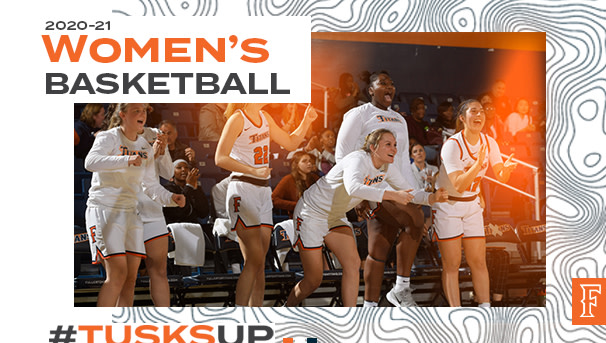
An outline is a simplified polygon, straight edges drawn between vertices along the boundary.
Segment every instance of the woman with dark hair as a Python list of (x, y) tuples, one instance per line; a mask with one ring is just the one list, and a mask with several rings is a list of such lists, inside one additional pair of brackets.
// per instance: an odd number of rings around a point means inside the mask
[(79, 118), (75, 123), (74, 129), (75, 145), (74, 149), (75, 157), (81, 158), (85, 158), (92, 146), (95, 139), (95, 135), (102, 126), (105, 114), (105, 110), (102, 104), (96, 103), (90, 103), (85, 106)]
[(318, 175), (314, 173), (315, 167), (315, 160), (314, 156), (303, 151), (298, 151), (293, 156), (291, 164), (291, 173), (282, 178), (272, 193), (272, 200), (274, 208), (287, 210), (291, 219), (296, 204), (303, 192), (307, 189), (319, 179)]
[(438, 116), (435, 122), (431, 127), (441, 134), (437, 140), (432, 140), (430, 137), (430, 144), (436, 144), (440, 145), (447, 139), (455, 133), (456, 121), (454, 115), (454, 108), (452, 103), (446, 101), (439, 104), (437, 108)]
[(311, 105), (307, 107), (302, 121), (298, 128), (291, 133), (286, 132), (279, 127), (268, 113), (262, 110), (266, 103), (253, 103), (239, 104), (231, 103), (227, 105), (225, 114), (228, 118), (218, 143), (215, 156), (215, 165), (232, 172), (226, 193), (226, 206), (233, 231), (237, 233), (239, 244), (244, 260), (244, 266), (236, 284), (236, 306), (262, 306), (265, 288), (265, 257), (268, 249), (273, 226), (271, 192), (269, 185), (270, 171), (269, 165), (270, 141), (274, 141), (290, 151), (295, 150), (300, 145), (317, 114)]
[[(435, 194), (419, 191), (413, 191), (398, 169), (392, 166), (397, 152), (397, 143), (394, 135), (388, 129), (377, 129), (367, 136), (363, 148), (349, 154), (341, 160), (323, 177), (306, 191), (296, 205), (294, 219), (296, 236), (294, 247), (299, 251), (304, 270), (304, 278), (292, 289), (285, 306), (296, 306), (319, 287), (323, 277), (322, 248), (323, 243), (335, 254), (343, 268), (341, 288), (343, 306), (355, 307), (359, 289), (359, 277), (360, 261), (351, 225), (347, 220), (346, 213), (363, 200), (378, 202), (390, 200), (405, 205), (412, 201), (431, 205), (435, 201), (443, 201), (447, 198), (445, 191)], [(387, 189), (386, 182), (393, 188)]]
[[(359, 217), (367, 220), (368, 240), (368, 256), (365, 261), (364, 272), (365, 289), (364, 306), (377, 306), (381, 293), (385, 264), (390, 250), (396, 240), (397, 277), (395, 286), (388, 292), (387, 299), (395, 306), (402, 307), (417, 306), (411, 294), (413, 290), (410, 283), (411, 270), (424, 229), (424, 218), (422, 210), (415, 204), (404, 204), (387, 201), (380, 204), (380, 210), (372, 217), (368, 216), (371, 204), (363, 200), (356, 208)], [(392, 167), (398, 168), (410, 186), (415, 184), (410, 164), (408, 127), (401, 115), (390, 108), (396, 93), (396, 89), (392, 80), (387, 72), (381, 71), (370, 75), (369, 93), (372, 98), (371, 102), (358, 106), (345, 114), (343, 123), (337, 137), (336, 156), (337, 163), (348, 154), (361, 148), (364, 143), (364, 137), (374, 130), (381, 128), (387, 129), (394, 133), (399, 148)]]
[(505, 130), (510, 133), (513, 138), (518, 132), (523, 131), (535, 131), (535, 126), (530, 115), (530, 108), (528, 100), (524, 98), (520, 98), (516, 103), (515, 111), (510, 114), (505, 121)]
[(460, 306), (459, 271), (462, 247), (471, 270), (472, 280), (475, 292), (475, 298), (481, 307), (490, 307), (489, 276), (486, 264), (486, 247), (483, 218), (483, 208), (479, 197), (481, 181), (490, 164), (498, 181), (506, 183), (517, 164), (511, 161), (512, 155), (503, 163), (498, 145), (494, 139), (481, 132), (486, 120), (484, 110), (478, 100), (471, 99), (465, 101), (459, 106), (457, 118), (457, 132), (444, 143), (441, 153), (442, 164), (438, 175), (437, 186), (446, 188), (449, 202), (433, 204), (435, 233), (442, 259), (442, 282), (445, 294), (450, 306)]

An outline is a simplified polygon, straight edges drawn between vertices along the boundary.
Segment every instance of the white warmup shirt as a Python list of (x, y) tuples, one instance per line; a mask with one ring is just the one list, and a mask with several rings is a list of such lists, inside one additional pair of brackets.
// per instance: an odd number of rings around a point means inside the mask
[(370, 103), (366, 103), (352, 109), (345, 113), (344, 118), (338, 133), (336, 145), (335, 156), (337, 163), (348, 154), (363, 147), (367, 135), (376, 130), (382, 128), (390, 130), (395, 136), (397, 144), (397, 153), (394, 162), (402, 172), (409, 185), (416, 184), (410, 165), (408, 132), (407, 125), (403, 117), (398, 113), (390, 109), (383, 111)]
[[(143, 222), (148, 222), (163, 221), (165, 220), (161, 204), (153, 200), (148, 196), (142, 192), (139, 192), (138, 197), (138, 211)], [(168, 146), (166, 146), (164, 154), (154, 158), (154, 179), (159, 181), (158, 179), (158, 175), (167, 180), (171, 179), (174, 173), (174, 169)], [(141, 135), (148, 143), (152, 147), (151, 154), (153, 154), (153, 144), (157, 137), (157, 135), (160, 131), (154, 128), (145, 127), (144, 131)]]
[[(304, 192), (303, 199), (305, 206), (320, 216), (330, 219), (342, 219), (345, 213), (364, 200), (381, 202), (386, 188), (386, 183), (396, 190), (406, 190), (412, 188), (408, 182), (403, 178), (398, 168), (394, 165), (385, 165), (379, 169), (375, 168), (368, 153), (358, 150), (348, 155), (335, 165), (330, 172), (319, 180)], [(412, 192), (415, 198), (413, 202), (427, 205), (429, 193), (416, 190)]]
[[(137, 136), (137, 141), (131, 141), (123, 135), (119, 127), (98, 133), (92, 148), (85, 160), (85, 168), (93, 173), (87, 206), (95, 206), (95, 205), (121, 209), (129, 209), (137, 207), (137, 195), (141, 190), (152, 199), (166, 205), (174, 203), (171, 198), (172, 194), (159, 184), (154, 168), (153, 149), (142, 136)], [(127, 166), (130, 155), (141, 155), (142, 162), (141, 166)]]

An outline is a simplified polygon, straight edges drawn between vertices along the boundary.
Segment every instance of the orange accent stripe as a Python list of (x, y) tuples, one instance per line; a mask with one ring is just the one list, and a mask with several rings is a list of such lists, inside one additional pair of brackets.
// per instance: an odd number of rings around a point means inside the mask
[(460, 159), (464, 158), (463, 157), (463, 150), (458, 140), (457, 140), (453, 138), (449, 138), (446, 140), (452, 140), (457, 143), (458, 146), (460, 150)]
[(260, 117), (261, 121), (259, 125), (256, 125), (252, 119), (246, 114), (246, 112), (240, 109), (240, 110), (245, 117), (257, 128), (261, 128), (263, 124), (263, 116), (262, 118), (260, 114)]
[(485, 239), (485, 236), (473, 236), (471, 237), (463, 237), (463, 239)]
[(145, 241), (144, 243), (147, 243), (161, 238), (171, 236), (171, 233), (168, 233), (154, 237), (151, 238)]
[(126, 254), (134, 256), (136, 256), (140, 257), (144, 259), (146, 258), (146, 254), (142, 254), (134, 252), (126, 252)]
[(304, 250), (315, 250), (322, 249), (322, 247), (307, 248), (303, 245), (300, 235), (295, 243), (295, 246), (300, 246), (298, 247)]
[(241, 226), (242, 224), (243, 229), (254, 229), (258, 228), (263, 227), (271, 228), (273, 231), (273, 225), (262, 223), (258, 225), (248, 226), (244, 223), (240, 216), (238, 216), (236, 223), (231, 230), (232, 231), (236, 231), (236, 228), (240, 222)]

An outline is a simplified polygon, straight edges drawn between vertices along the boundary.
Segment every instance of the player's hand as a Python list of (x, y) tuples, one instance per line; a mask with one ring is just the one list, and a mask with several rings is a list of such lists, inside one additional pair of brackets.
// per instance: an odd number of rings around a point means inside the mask
[(368, 201), (364, 200), (359, 204), (355, 207), (355, 211), (359, 219), (365, 219), (363, 220), (369, 219), (371, 214), (371, 210)]
[(156, 139), (153, 144), (154, 157), (156, 158), (159, 156), (164, 154), (167, 142), (167, 136), (164, 134), (158, 134)]
[(304, 120), (309, 120), (307, 121), (313, 122), (316, 118), (317, 120), (318, 115), (317, 113), (311, 104), (308, 104), (304, 116)]
[(199, 170), (196, 168), (192, 168), (188, 173), (188, 174), (186, 177), (186, 183), (192, 185), (194, 189), (197, 189), (198, 183), (199, 174)]
[(503, 166), (503, 170), (506, 172), (510, 173), (517, 167), (517, 163), (512, 161), (514, 154), (512, 153), (504, 163)]
[(414, 196), (409, 192), (413, 191), (413, 189), (409, 189), (407, 190), (403, 190), (395, 191), (393, 195), (394, 195), (394, 198), (390, 200), (393, 200), (404, 205), (406, 205), (413, 200)]
[(142, 160), (140, 156), (138, 155), (130, 155), (128, 161), (128, 166), (132, 166), (130, 165), (137, 166), (141, 166), (142, 162)]
[(184, 195), (182, 194), (177, 194), (173, 193), (171, 197), (172, 200), (180, 207), (184, 207), (186, 204), (186, 199)]
[(271, 168), (267, 167), (263, 167), (261, 168), (253, 168), (253, 175), (259, 178), (265, 179), (269, 177), (271, 173)]
[(478, 154), (478, 158), (476, 163), (480, 164), (478, 165), (481, 166), (482, 166), (486, 157), (487, 153), (487, 145), (483, 143)]
[(448, 201), (448, 193), (445, 188), (439, 188), (434, 194), (433, 192), (434, 198), (434, 202), (444, 202)]

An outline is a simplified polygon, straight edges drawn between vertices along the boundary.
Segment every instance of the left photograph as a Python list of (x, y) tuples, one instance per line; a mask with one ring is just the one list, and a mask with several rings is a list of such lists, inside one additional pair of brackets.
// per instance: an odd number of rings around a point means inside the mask
[(302, 192), (321, 177), (322, 149), (312, 125), (319, 118), (316, 110), (310, 104), (270, 104), (260, 103), (200, 104), (90, 103), (74, 105), (74, 254), (75, 306), (268, 306), (282, 306), (296, 279), (295, 271), (302, 268), (300, 259), (291, 247), (293, 209)]

